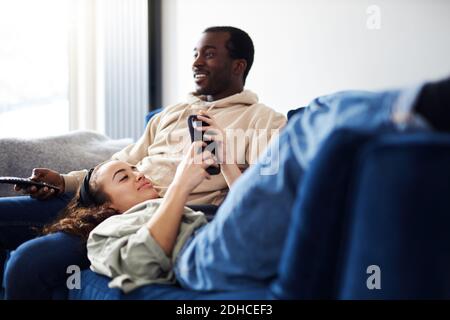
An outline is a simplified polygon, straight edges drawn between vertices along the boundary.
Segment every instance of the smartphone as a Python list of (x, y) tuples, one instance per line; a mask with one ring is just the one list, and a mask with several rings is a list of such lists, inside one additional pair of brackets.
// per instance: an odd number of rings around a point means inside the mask
[(21, 187), (28, 187), (35, 186), (39, 188), (45, 187), (52, 188), (58, 191), (60, 190), (59, 188), (53, 185), (43, 182), (31, 180), (30, 178), (10, 177), (0, 177), (0, 183), (12, 184), (16, 184)]
[[(197, 127), (208, 126), (208, 124), (198, 119), (196, 115), (190, 115), (188, 118), (188, 124), (191, 140), (191, 142), (198, 141), (203, 141), (203, 139), (204, 131), (198, 131), (194, 129)], [(211, 151), (212, 154), (215, 154), (215, 149), (216, 143), (213, 141), (204, 141), (207, 143), (207, 147), (203, 147), (203, 150), (207, 149), (207, 150)], [(220, 167), (211, 166), (206, 169), (206, 171), (211, 175), (216, 175), (220, 173), (221, 172)]]

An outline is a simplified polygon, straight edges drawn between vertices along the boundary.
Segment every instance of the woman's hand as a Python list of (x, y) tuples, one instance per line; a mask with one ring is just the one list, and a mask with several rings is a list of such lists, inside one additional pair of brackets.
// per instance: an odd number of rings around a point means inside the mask
[(206, 168), (212, 165), (217, 166), (213, 156), (208, 150), (202, 151), (202, 147), (206, 147), (206, 143), (202, 141), (194, 141), (191, 145), (187, 153), (178, 166), (172, 184), (176, 186), (177, 192), (182, 192), (188, 195), (193, 190), (205, 179), (211, 179), (210, 175), (206, 172)]
[(196, 141), (191, 144), (187, 153), (178, 166), (176, 172), (173, 182), (171, 183), (163, 200), (154, 215), (152, 216), (147, 225), (149, 232), (165, 252), (167, 256), (171, 256), (173, 248), (175, 244), (186, 202), (190, 193), (205, 179), (210, 179), (210, 175), (204, 170), (211, 165), (216, 165), (211, 153), (208, 151), (203, 151), (202, 147), (206, 146), (206, 143), (202, 141)]

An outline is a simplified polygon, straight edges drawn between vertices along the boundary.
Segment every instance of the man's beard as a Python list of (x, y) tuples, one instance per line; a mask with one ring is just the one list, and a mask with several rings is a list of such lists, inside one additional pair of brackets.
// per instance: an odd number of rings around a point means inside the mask
[(224, 91), (231, 85), (229, 80), (227, 79), (219, 79), (215, 78), (215, 79), (210, 78), (206, 87), (197, 87), (195, 91), (197, 95), (214, 96), (219, 94)]

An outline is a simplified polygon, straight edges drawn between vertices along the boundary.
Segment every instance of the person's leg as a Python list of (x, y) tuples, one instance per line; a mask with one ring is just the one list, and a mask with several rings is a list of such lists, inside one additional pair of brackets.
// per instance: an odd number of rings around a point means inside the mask
[(6, 252), (14, 249), (24, 242), (37, 236), (36, 228), (41, 227), (55, 218), (60, 210), (65, 207), (70, 200), (71, 195), (65, 195), (50, 200), (44, 201), (35, 200), (28, 196), (8, 197), (0, 198), (0, 285), (3, 279), (3, 269), (6, 257)]
[(0, 300), (3, 300), (4, 298), (3, 278), (4, 270), (4, 265), (6, 261), (7, 255), (7, 251), (0, 248)]
[(67, 283), (68, 277), (73, 276), (75, 271), (82, 270), (89, 267), (89, 261), (87, 256), (85, 243), (78, 237), (64, 233), (60, 232), (37, 238), (26, 242), (12, 252), (5, 269), (5, 299), (67, 299), (68, 288)]
[(443, 80), (432, 83), (425, 84), (422, 89), (413, 108), (416, 112), (424, 117), (431, 125), (435, 130), (450, 132), (450, 78), (448, 78)]
[(233, 290), (266, 286), (276, 275), (281, 254), (290, 221), (291, 210), (302, 181), (303, 174), (323, 142), (334, 129), (341, 128), (365, 129), (369, 131), (392, 127), (392, 106), (398, 95), (397, 91), (378, 93), (356, 92), (341, 93), (316, 99), (302, 114), (293, 117), (279, 139), (279, 143), (272, 143), (270, 147), (257, 163), (245, 172), (233, 186), (224, 202), (220, 207), (213, 221), (207, 225), (187, 244), (183, 248), (175, 263), (174, 270), (177, 278), (181, 285), (187, 288), (199, 290)]

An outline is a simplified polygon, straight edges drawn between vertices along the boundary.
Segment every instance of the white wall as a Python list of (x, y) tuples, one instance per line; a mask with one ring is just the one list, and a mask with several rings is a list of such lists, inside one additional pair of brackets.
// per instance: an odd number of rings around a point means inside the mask
[[(371, 90), (406, 85), (428, 79), (434, 79), (450, 74), (450, 1), (444, 0), (298, 0), (163, 0), (163, 105), (179, 102), (194, 87), (191, 71), (192, 51), (202, 31), (211, 25), (230, 25), (242, 28), (249, 33), (255, 44), (255, 62), (247, 80), (247, 88), (256, 92), (264, 103), (282, 112), (286, 112), (293, 107), (304, 105), (316, 96), (346, 89), (367, 89)], [(366, 11), (370, 5), (377, 5), (381, 11), (380, 29), (369, 29), (366, 22), (370, 16)]]

